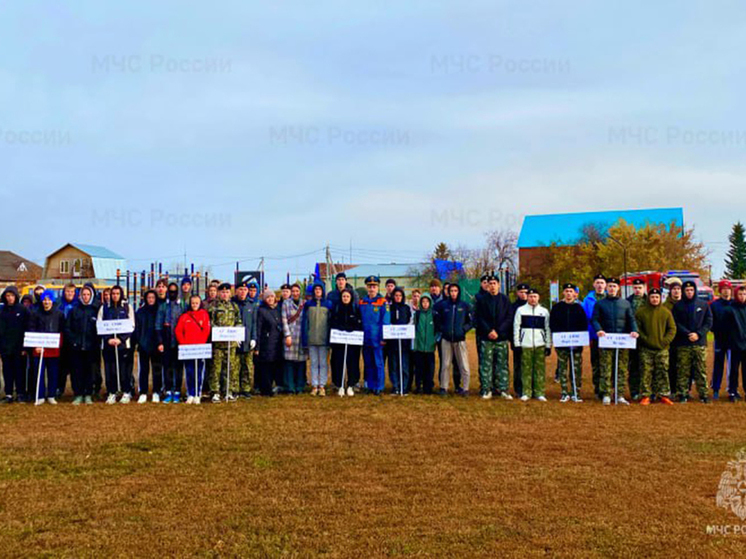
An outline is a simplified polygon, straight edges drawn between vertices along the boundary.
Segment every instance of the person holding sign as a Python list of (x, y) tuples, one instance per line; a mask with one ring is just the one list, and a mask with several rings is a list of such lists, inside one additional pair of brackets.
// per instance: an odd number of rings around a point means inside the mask
[[(34, 363), (34, 370), (38, 370), (39, 383), (36, 389), (36, 405), (44, 403), (45, 397), (48, 404), (57, 404), (55, 397), (57, 393), (59, 359), (60, 355), (59, 347), (55, 349), (47, 348), (42, 355), (42, 348), (37, 347), (33, 349)], [(64, 326), (64, 315), (55, 305), (55, 296), (52, 290), (46, 289), (40, 297), (40, 307), (33, 312), (30, 321), (28, 331), (33, 332), (62, 334)]]
[[(597, 301), (594, 307), (592, 318), (592, 324), (599, 338), (608, 334), (628, 334), (633, 338), (638, 338), (638, 329), (630, 302), (620, 297), (620, 281), (613, 277), (606, 280), (606, 286), (607, 296)], [(601, 375), (599, 389), (603, 404), (610, 405), (612, 391), (616, 390), (617, 402), (624, 405), (630, 405), (624, 397), (626, 382), (626, 373), (628, 366), (628, 349), (610, 348), (599, 348), (600, 368)]]
[(466, 335), (473, 326), (471, 305), (461, 300), (460, 296), (461, 292), (459, 284), (454, 283), (449, 286), (449, 298), (441, 303), (436, 312), (436, 328), (441, 337), (441, 349), (442, 361), (440, 371), (440, 395), (446, 395), (448, 391), (451, 364), (455, 357), (461, 375), (462, 389), (457, 389), (457, 393), (465, 397), (469, 394), (470, 373)]
[(305, 304), (302, 316), (301, 331), (302, 344), (309, 352), (311, 371), (311, 382), (312, 388), (311, 395), (326, 396), (325, 387), (328, 376), (328, 361), (329, 339), (330, 330), (329, 325), (330, 304), (325, 297), (325, 289), (323, 283), (315, 282), (313, 286), (313, 299)]
[[(346, 396), (354, 396), (353, 386), (359, 383), (360, 375), (360, 345), (332, 343), (331, 348), (332, 352), (331, 357), (332, 379), (333, 384), (343, 391), (345, 388), (343, 380), (347, 380)], [(359, 308), (354, 304), (353, 292), (351, 288), (346, 287), (340, 292), (339, 301), (333, 305), (330, 318), (330, 329), (348, 332), (363, 331), (362, 317)], [(346, 379), (342, 379), (345, 373), (346, 364)]]
[(476, 328), (478, 336), (477, 343), (481, 346), (479, 370), (480, 384), (480, 394), (483, 399), (492, 399), (493, 393), (507, 400), (512, 400), (509, 390), (510, 385), (509, 364), (509, 343), (513, 325), (513, 311), (510, 301), (506, 295), (500, 292), (500, 281), (493, 273), (485, 275), (486, 291), (480, 295), (475, 304), (475, 314)]
[(275, 292), (267, 288), (263, 294), (263, 300), (257, 312), (256, 325), (256, 385), (261, 395), (266, 396), (274, 396), (272, 385), (278, 371), (283, 365), (283, 329), (281, 309), (277, 303)]
[(94, 388), (94, 373), (100, 365), (100, 350), (96, 324), (99, 308), (95, 302), (95, 293), (93, 287), (85, 286), (80, 290), (79, 304), (72, 309), (65, 324), (65, 332), (64, 336), (71, 345), (73, 356), (72, 384), (74, 393), (73, 405), (79, 405), (84, 402), (89, 405), (93, 403), (92, 396)]
[[(230, 342), (213, 342), (213, 367), (210, 380), (210, 390), (212, 394), (212, 403), (219, 403), (221, 399), (221, 391), (227, 393), (225, 401), (235, 401), (239, 389), (238, 364), (236, 357), (236, 345)], [(237, 305), (231, 301), (231, 284), (224, 283), (219, 286), (218, 293), (219, 300), (211, 309), (209, 316), (212, 327), (233, 327), (242, 325), (240, 311)], [(230, 369), (233, 373), (228, 380), (228, 364), (230, 360)], [(230, 379), (230, 387), (226, 385)]]
[(709, 403), (709, 392), (706, 367), (707, 357), (707, 335), (712, 327), (713, 319), (710, 307), (708, 303), (698, 298), (696, 283), (690, 280), (683, 282), (683, 299), (673, 307), (673, 314), (677, 330), (675, 341), (677, 346), (677, 394), (679, 403), (687, 403), (692, 376), (702, 403)]
[(26, 359), (24, 355), (24, 334), (28, 327), (30, 315), (25, 306), (20, 302), (18, 290), (15, 286), (9, 286), (2, 292), (2, 305), (0, 309), (0, 358), (2, 359), (5, 394), (4, 403), (13, 403), (13, 394), (15, 388), (16, 397), (19, 402), (25, 401), (28, 395), (28, 379), (26, 373)]
[(668, 379), (669, 357), (669, 348), (676, 335), (676, 326), (673, 316), (670, 311), (661, 304), (661, 291), (656, 288), (650, 290), (645, 302), (637, 311), (635, 316), (639, 331), (639, 357), (642, 376), (641, 383), (641, 405), (649, 405), (652, 395), (667, 405), (674, 405), (670, 398), (670, 388)]
[[(387, 344), (388, 353), (389, 377), (392, 384), (392, 394), (407, 394), (410, 385), (409, 378), (409, 367), (411, 342), (402, 343), (400, 339)], [(392, 294), (392, 301), (390, 305), (390, 321), (391, 325), (406, 325), (411, 323), (411, 309), (405, 300), (405, 294), (403, 289), (399, 287), (394, 287)]]
[[(206, 344), (210, 337), (211, 328), (209, 314), (202, 307), (202, 299), (197, 295), (191, 295), (190, 300), (190, 309), (180, 316), (175, 329), (175, 334), (179, 345)], [(205, 359), (189, 360), (184, 361), (187, 389), (187, 404), (201, 404), (200, 393), (203, 382), (205, 369)]]
[(545, 360), (551, 351), (552, 338), (551, 336), (549, 311), (539, 303), (540, 296), (537, 290), (529, 288), (528, 293), (527, 304), (520, 307), (516, 311), (513, 325), (514, 345), (521, 348), (521, 364), (523, 393), (520, 401), (527, 402), (533, 397), (542, 402), (546, 402), (545, 392), (546, 374)]
[[(553, 306), (550, 315), (550, 328), (552, 333), (587, 332), (588, 328), (588, 320), (585, 312), (581, 304), (577, 302), (577, 296), (576, 285), (567, 282), (563, 287), (563, 300)], [(570, 401), (583, 402), (579, 395), (582, 383), (582, 377), (583, 347), (555, 347), (558, 360), (559, 378), (562, 392), (560, 402), (564, 403)]]
[(384, 297), (379, 294), (380, 280), (378, 276), (371, 275), (365, 279), (368, 296), (361, 299), (359, 305), (363, 324), (364, 336), (363, 354), (365, 381), (365, 388), (375, 395), (380, 395), (384, 391), (385, 379), (383, 349), (385, 342), (383, 338), (383, 326), (390, 324), (390, 315), (388, 303)]
[[(131, 376), (133, 357), (131, 350), (131, 334), (126, 333), (108, 334), (102, 337), (103, 345), (103, 356), (106, 378), (106, 387), (108, 395), (106, 403), (115, 405), (118, 391), (122, 393), (120, 403), (127, 404), (131, 402)], [(118, 284), (110, 289), (110, 303), (99, 308), (98, 321), (121, 320), (129, 320), (134, 328), (134, 314), (132, 309), (124, 299), (123, 289)]]

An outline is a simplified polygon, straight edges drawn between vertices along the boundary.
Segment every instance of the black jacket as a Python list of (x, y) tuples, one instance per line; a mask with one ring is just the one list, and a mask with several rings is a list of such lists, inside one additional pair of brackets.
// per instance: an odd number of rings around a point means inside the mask
[(330, 329), (340, 330), (350, 332), (363, 330), (362, 317), (358, 306), (352, 303), (345, 305), (341, 301), (333, 305), (330, 317)]
[(41, 308), (33, 312), (30, 321), (28, 331), (46, 333), (63, 333), (65, 322), (63, 313), (56, 307), (52, 307), (48, 312)]
[(637, 326), (631, 303), (625, 299), (618, 297), (610, 297), (608, 296), (596, 302), (593, 313), (592, 320), (592, 324), (596, 332), (603, 331), (606, 333), (626, 333), (637, 332)]
[[(685, 294), (681, 300), (674, 305), (672, 313), (676, 323), (677, 331), (674, 346), (678, 347), (707, 346), (707, 334), (713, 326), (713, 317), (708, 303), (699, 299), (695, 291), (694, 298), (688, 299)], [(688, 338), (689, 333), (697, 333), (699, 337), (696, 342), (691, 342)]]
[(256, 321), (256, 334), (258, 355), (257, 360), (263, 362), (273, 362), (281, 360), (284, 356), (283, 341), (284, 341), (282, 319), (282, 314), (280, 305), (276, 305), (275, 308), (271, 308), (263, 301), (257, 310)]
[(69, 314), (65, 324), (65, 338), (70, 344), (74, 351), (90, 351), (98, 349), (100, 347), (96, 324), (99, 309), (99, 305), (92, 303), (86, 306), (81, 302), (72, 309)]
[(724, 314), (722, 318), (722, 326), (728, 334), (728, 347), (742, 352), (746, 350), (746, 304), (741, 304), (736, 301), (732, 301), (728, 306), (724, 307)]
[(156, 323), (158, 304), (157, 302), (153, 305), (146, 304), (136, 311), (135, 316), (135, 325), (134, 340), (140, 350), (146, 353), (152, 353), (156, 351), (158, 346), (158, 335), (156, 329)]
[[(390, 325), (405, 325), (410, 324), (412, 316), (411, 306), (403, 302), (401, 303), (392, 302), (390, 305)], [(401, 291), (399, 287), (394, 292), (395, 294), (397, 290)]]
[(435, 318), (436, 332), (440, 333), (443, 339), (449, 342), (460, 342), (465, 340), (466, 334), (473, 326), (472, 319), (472, 310), (470, 305), (460, 299), (460, 292), (459, 296), (455, 302), (449, 298), (440, 302), (435, 313)]
[(577, 302), (569, 304), (564, 301), (561, 301), (552, 307), (550, 314), (550, 329), (552, 333), (575, 332), (586, 332), (588, 329), (588, 321), (584, 310), (581, 304)]
[(729, 337), (728, 329), (725, 326), (726, 318), (728, 314), (727, 309), (735, 302), (732, 300), (726, 300), (722, 298), (718, 298), (710, 304), (710, 307), (713, 318), (712, 332), (717, 340), (721, 342), (717, 345), (721, 348), (724, 346), (722, 342), (726, 342)]
[(488, 339), (489, 334), (493, 329), (498, 335), (497, 341), (507, 341), (511, 340), (514, 310), (508, 298), (505, 294), (500, 293), (494, 296), (485, 291), (476, 298), (475, 311), (475, 319), (477, 335), (484, 340)]
[[(3, 305), (0, 309), (0, 355), (15, 355), (21, 353), (23, 349), (24, 334), (28, 328), (30, 315), (28, 310), (25, 306), (21, 304), (17, 289), (13, 286), (9, 286), (3, 293)], [(16, 296), (16, 300), (14, 305), (10, 306), (5, 302), (5, 294), (12, 291)]]

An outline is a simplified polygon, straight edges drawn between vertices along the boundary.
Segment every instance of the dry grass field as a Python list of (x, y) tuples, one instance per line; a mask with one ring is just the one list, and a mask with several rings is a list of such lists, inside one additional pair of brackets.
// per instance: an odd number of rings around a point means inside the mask
[(364, 557), (399, 556), (469, 557), (532, 556), (746, 556), (744, 537), (707, 535), (707, 525), (741, 524), (733, 513), (716, 507), (715, 498), (722, 470), (746, 442), (746, 404), (728, 404), (605, 408), (589, 397), (590, 377), (586, 374), (584, 404), (558, 404), (558, 386), (548, 380), (550, 403), (411, 396), (405, 399), (390, 396), (254, 398), (231, 405), (42, 406), (1, 406), (0, 412), (0, 547), (3, 557), (38, 556), (89, 557), (147, 556)]

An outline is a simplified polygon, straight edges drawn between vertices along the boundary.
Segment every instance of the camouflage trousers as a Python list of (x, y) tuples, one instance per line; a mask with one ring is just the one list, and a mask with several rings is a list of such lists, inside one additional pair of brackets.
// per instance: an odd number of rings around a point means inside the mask
[(249, 352), (247, 353), (238, 353), (236, 359), (238, 363), (237, 369), (239, 381), (239, 389), (240, 393), (249, 393), (252, 389), (254, 377), (254, 371), (253, 352)]
[(523, 395), (536, 397), (545, 396), (545, 383), (546, 379), (545, 356), (545, 348), (543, 346), (533, 348), (523, 347), (521, 354), (522, 362), (521, 360)]
[(239, 362), (236, 353), (236, 345), (231, 343), (230, 354), (225, 342), (219, 342), (214, 344), (213, 351), (213, 366), (210, 372), (210, 392), (224, 395), (226, 391), (226, 383), (228, 375), (228, 363), (230, 359), (230, 384), (229, 389), (231, 393), (238, 394), (239, 390)]
[(625, 395), (626, 380), (628, 365), (629, 350), (623, 349), (613, 349), (599, 348), (599, 357), (600, 377), (599, 394), (604, 397), (607, 396), (613, 396), (615, 385), (615, 381), (614, 377), (616, 361), (616, 353), (618, 350), (618, 366), (616, 369), (618, 375), (616, 380), (619, 398)]
[(701, 399), (707, 397), (709, 393), (707, 378), (706, 364), (707, 350), (706, 346), (681, 346), (677, 348), (677, 396), (687, 396), (690, 385), (690, 378), (692, 378), (697, 387), (697, 391)]
[(582, 383), (582, 364), (583, 358), (582, 347), (572, 348), (572, 364), (570, 360), (570, 348), (556, 348), (558, 363), (559, 378), (562, 395), (573, 395), (573, 371), (574, 369), (575, 387), (576, 393), (579, 394)]
[(666, 396), (670, 395), (668, 374), (669, 364), (669, 350), (656, 350), (644, 348), (639, 348), (639, 364), (641, 371), (641, 378), (640, 393), (643, 397), (660, 396)]
[(490, 393), (494, 390), (506, 393), (509, 389), (509, 369), (508, 362), (509, 356), (508, 341), (483, 340), (479, 343), (481, 356), (479, 369), (480, 387), (481, 394)]

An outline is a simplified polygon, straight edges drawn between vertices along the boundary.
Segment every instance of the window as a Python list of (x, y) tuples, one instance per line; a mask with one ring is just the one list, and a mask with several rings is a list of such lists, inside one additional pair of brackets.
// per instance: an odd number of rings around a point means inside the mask
[(63, 274), (68, 274), (69, 272), (69, 268), (70, 264), (69, 260), (61, 260), (60, 263), (60, 273)]

